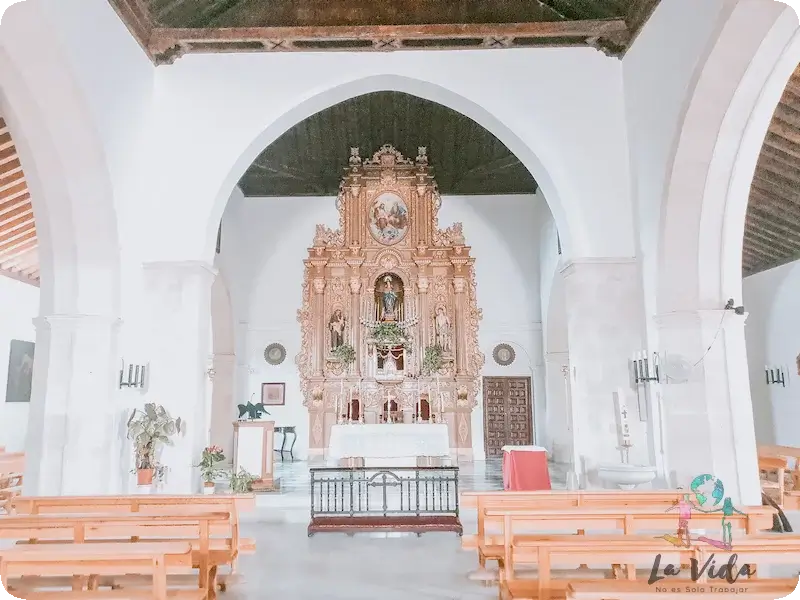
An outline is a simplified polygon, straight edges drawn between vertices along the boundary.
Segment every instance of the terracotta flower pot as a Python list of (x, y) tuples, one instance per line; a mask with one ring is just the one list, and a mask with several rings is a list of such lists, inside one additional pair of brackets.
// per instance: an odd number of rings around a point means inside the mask
[(137, 469), (137, 485), (142, 486), (152, 485), (154, 476), (154, 469)]

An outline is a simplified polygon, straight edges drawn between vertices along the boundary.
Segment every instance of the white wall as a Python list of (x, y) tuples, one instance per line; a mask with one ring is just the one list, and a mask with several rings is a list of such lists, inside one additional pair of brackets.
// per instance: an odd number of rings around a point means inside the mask
[[(800, 351), (800, 314), (797, 309), (800, 296), (800, 261), (796, 261), (746, 278), (743, 283), (744, 303), (748, 316), (745, 329), (755, 426), (758, 443), (800, 446), (800, 430), (797, 425), (800, 420), (800, 382), (795, 361)], [(766, 384), (764, 370), (767, 365), (774, 367), (783, 367), (787, 376), (786, 387)]]
[(39, 289), (31, 285), (14, 280), (0, 275), (0, 328), (0, 396), (3, 400), (0, 404), (0, 446), (5, 446), (10, 451), (23, 451), (28, 422), (29, 403), (6, 403), (5, 398), (8, 370), (10, 342), (12, 339), (35, 342), (35, 328), (32, 320), (38, 315), (39, 305)]
[[(298, 434), (297, 455), (305, 456), (308, 443), (308, 414), (302, 403), (294, 358), (300, 348), (300, 329), (296, 313), (300, 305), (304, 260), (318, 223), (337, 228), (338, 217), (333, 198), (241, 198), (234, 201), (224, 217), (222, 250), (217, 263), (230, 287), (234, 313), (238, 315), (237, 361), (240, 366), (240, 384), (234, 403), (246, 402), (254, 392), (257, 398), (263, 382), (286, 382), (286, 406), (268, 409), (278, 425), (296, 425)], [(476, 258), (478, 301), (484, 317), (480, 327), (479, 343), (487, 358), (484, 375), (531, 376), (534, 391), (536, 428), (539, 435), (544, 435), (546, 402), (543, 379), (538, 262), (538, 206), (543, 199), (530, 196), (472, 197), (444, 197), (440, 216), (440, 226), (445, 227), (454, 222), (462, 222), (467, 242)], [(491, 358), (492, 349), (500, 342), (510, 343), (516, 350), (516, 361), (508, 367), (500, 367)], [(480, 405), (473, 413), (473, 448), (477, 458), (483, 457), (483, 413)], [(268, 365), (263, 358), (264, 347), (277, 341), (287, 348), (287, 360), (279, 366)]]

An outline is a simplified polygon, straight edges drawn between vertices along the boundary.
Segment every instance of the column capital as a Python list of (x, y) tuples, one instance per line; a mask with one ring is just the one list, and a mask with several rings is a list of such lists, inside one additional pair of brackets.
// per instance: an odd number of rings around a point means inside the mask
[(463, 294), (466, 290), (467, 280), (463, 277), (454, 277), (453, 282), (454, 286), (454, 290), (456, 294)]
[(161, 261), (147, 262), (142, 264), (143, 268), (146, 272), (162, 274), (180, 278), (194, 276), (203, 276), (213, 280), (219, 271), (211, 264), (204, 261)]
[(547, 352), (545, 355), (545, 362), (548, 364), (555, 364), (562, 365), (569, 362), (569, 351), (561, 351), (559, 352)]
[(32, 321), (36, 329), (65, 330), (86, 330), (106, 328), (118, 329), (122, 323), (122, 318), (106, 315), (64, 314), (58, 314), (56, 315), (45, 315), (34, 318)]
[(319, 295), (323, 293), (325, 288), (326, 282), (324, 278), (314, 278), (313, 283), (314, 288), (314, 292)]
[(564, 263), (560, 270), (561, 274), (566, 278), (576, 273), (577, 270), (587, 267), (629, 266), (637, 264), (637, 259), (634, 257), (583, 257), (581, 258), (574, 258), (569, 260)]
[(235, 364), (236, 359), (236, 355), (232, 353), (215, 353), (211, 355), (211, 362), (215, 364), (224, 363)]

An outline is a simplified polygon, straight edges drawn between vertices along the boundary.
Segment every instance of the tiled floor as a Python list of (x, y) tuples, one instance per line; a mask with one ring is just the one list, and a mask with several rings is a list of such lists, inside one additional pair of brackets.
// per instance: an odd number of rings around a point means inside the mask
[[(232, 586), (221, 599), (238, 600), (268, 598), (296, 600), (352, 600), (380, 598), (384, 600), (474, 600), (497, 597), (497, 590), (468, 579), (468, 574), (477, 567), (475, 555), (460, 549), (460, 539), (455, 534), (433, 533), (421, 536), (390, 534), (366, 534), (349, 537), (343, 534), (319, 534), (310, 539), (306, 532), (309, 516), (309, 463), (296, 461), (277, 463), (277, 476), (281, 478), (281, 493), (259, 495), (257, 511), (242, 515), (242, 535), (255, 538), (258, 550), (255, 555), (242, 557), (239, 568), (244, 581)], [(460, 490), (502, 489), (502, 474), (500, 461), (480, 461), (460, 464)], [(475, 515), (465, 511), (461, 516), (466, 531), (475, 531)], [(555, 488), (564, 487), (563, 470), (554, 467), (551, 474)]]

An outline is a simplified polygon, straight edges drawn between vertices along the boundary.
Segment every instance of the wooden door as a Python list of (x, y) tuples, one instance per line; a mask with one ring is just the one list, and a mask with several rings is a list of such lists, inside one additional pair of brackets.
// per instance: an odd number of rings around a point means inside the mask
[(533, 441), (533, 431), (531, 381), (529, 377), (483, 377), (484, 414), (484, 443), (487, 458), (502, 457), (502, 447), (506, 445), (531, 445)]

